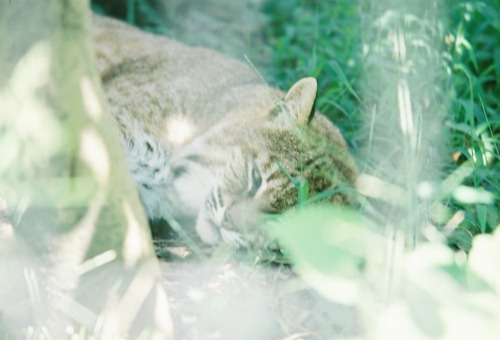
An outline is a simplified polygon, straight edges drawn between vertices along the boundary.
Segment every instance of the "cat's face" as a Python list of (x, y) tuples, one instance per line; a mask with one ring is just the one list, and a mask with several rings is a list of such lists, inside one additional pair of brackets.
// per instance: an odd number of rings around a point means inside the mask
[[(259, 119), (223, 123), (192, 144), (173, 161), (170, 169), (172, 181), (171, 192), (181, 216), (190, 216), (195, 221), (198, 234), (207, 243), (225, 242), (237, 245), (243, 245), (257, 237), (255, 232), (263, 214), (281, 213), (297, 203), (298, 191), (292, 179), (308, 181), (310, 195), (341, 186), (351, 185), (356, 171), (338, 130), (325, 119), (315, 124), (306, 124), (313, 107), (316, 90), (315, 80), (307, 79), (296, 84), (282, 101)], [(351, 203), (347, 196), (338, 195), (330, 199), (345, 204)]]

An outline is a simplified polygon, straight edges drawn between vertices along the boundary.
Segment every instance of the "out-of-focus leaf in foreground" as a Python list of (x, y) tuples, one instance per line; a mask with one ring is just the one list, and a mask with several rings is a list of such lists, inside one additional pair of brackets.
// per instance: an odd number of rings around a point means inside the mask
[(374, 232), (371, 222), (352, 211), (346, 209), (323, 205), (306, 206), (289, 212), (271, 227), (271, 232), (277, 239), (281, 247), (290, 258), (296, 271), (312, 286), (320, 293), (333, 301), (353, 305), (360, 298), (361, 278), (366, 267), (382, 263), (384, 245), (382, 237)]

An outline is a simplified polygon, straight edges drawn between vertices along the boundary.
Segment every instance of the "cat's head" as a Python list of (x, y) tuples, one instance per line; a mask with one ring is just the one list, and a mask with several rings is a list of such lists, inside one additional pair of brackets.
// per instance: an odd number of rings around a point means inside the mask
[(260, 116), (224, 122), (195, 142), (178, 158), (172, 162), (173, 191), (182, 215), (196, 217), (196, 230), (204, 241), (211, 244), (222, 242), (244, 245), (255, 237), (258, 223), (263, 215), (280, 213), (297, 204), (300, 190), (304, 200), (320, 193), (325, 193), (325, 199), (338, 204), (350, 205), (354, 203), (353, 193), (346, 188), (353, 185), (356, 175), (355, 165), (347, 150), (344, 140), (337, 127), (320, 114), (314, 115), (314, 106), (318, 84), (314, 78), (304, 78), (296, 83), (288, 92), (284, 98)]

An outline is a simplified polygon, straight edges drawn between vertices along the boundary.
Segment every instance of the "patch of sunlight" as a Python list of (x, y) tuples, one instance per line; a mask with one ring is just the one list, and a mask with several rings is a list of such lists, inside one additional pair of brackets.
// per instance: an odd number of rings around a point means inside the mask
[(457, 188), (463, 181), (473, 173), (474, 168), (470, 161), (466, 161), (456, 169), (442, 181), (441, 185), (441, 189), (443, 197), (453, 192), (453, 190)]
[(446, 242), (446, 238), (443, 234), (442, 231), (437, 229), (433, 224), (429, 223), (425, 225), (421, 226), (422, 234), (428, 242)]
[(42, 339), (52, 339), (52, 337), (49, 333), (49, 331), (46, 326), (40, 325), (35, 327), (31, 326), (28, 326), (26, 330), (26, 338), (27, 340)]
[(65, 333), (70, 336), (75, 334), (75, 329), (73, 325), (67, 325), (64, 330)]
[(80, 158), (85, 161), (93, 173), (94, 177), (98, 180), (99, 183), (104, 184), (108, 183), (110, 174), (110, 159), (107, 148), (105, 143), (95, 130), (88, 128), (81, 131), (80, 142)]
[(451, 218), (449, 219), (444, 227), (444, 230), (449, 233), (456, 229), (464, 220), (465, 218), (465, 214), (463, 210), (458, 210), (460, 211), (455, 212)]
[(374, 198), (379, 199), (383, 201), (388, 202), (397, 206), (402, 206), (406, 204), (407, 199), (407, 195), (404, 189), (398, 186), (385, 181), (377, 177), (371, 175), (365, 174), (360, 174), (356, 180), (356, 190), (363, 195)]
[(0, 240), (14, 240), (15, 236), (14, 228), (13, 228), (12, 224), (7, 222), (3, 221), (0, 220)]
[(450, 303), (442, 306), (440, 312), (442, 316), (442, 323), (444, 327), (444, 333), (441, 338), (444, 339), (471, 339), (494, 340), (499, 339), (498, 325), (498, 321), (485, 316), (483, 308), (478, 306), (458, 306), (455, 304)]
[(487, 134), (483, 132), (480, 136), (484, 146), (484, 150), (478, 149), (477, 150), (473, 147), (467, 148), (468, 153), (471, 155), (474, 164), (485, 165), (489, 164), (495, 159), (494, 155), (497, 154), (497, 150), (494, 150), (494, 146), (489, 139)]
[(124, 243), (123, 255), (126, 266), (131, 267), (135, 266), (140, 260), (151, 256), (151, 249), (150, 242), (148, 235), (145, 231), (145, 226), (141, 225), (134, 212), (131, 206), (127, 201), (123, 201), (123, 208), (127, 222), (127, 226), (126, 235)]
[(80, 265), (79, 274), (80, 275), (81, 275), (94, 269), (104, 265), (115, 260), (117, 258), (117, 254), (115, 250), (108, 250), (84, 262)]
[(314, 267), (305, 266), (300, 269), (300, 273), (304, 280), (313, 286), (316, 290), (319, 293), (331, 301), (352, 306), (357, 304), (361, 299), (361, 291), (363, 288), (360, 280), (334, 275), (326, 275), (320, 271), (316, 271)]
[(119, 338), (119, 334), (122, 333), (122, 327), (124, 326), (119, 317), (119, 312), (116, 310), (110, 310), (112, 311), (107, 311), (100, 314), (97, 320), (95, 328), (95, 332), (99, 336), (96, 338), (108, 339)]
[(86, 325), (89, 327), (95, 323), (97, 319), (97, 316), (94, 311), (93, 311), (86, 306), (73, 299), (72, 297), (64, 294), (58, 296), (61, 302), (60, 307), (62, 312), (78, 323), (82, 325)]
[(450, 217), (453, 213), (449, 207), (439, 201), (433, 201), (429, 206), (429, 211), (428, 209), (430, 220), (434, 222), (434, 223), (441, 224), (447, 223)]
[(168, 141), (174, 144), (183, 144), (189, 141), (193, 136), (195, 132), (195, 128), (192, 122), (187, 118), (180, 115), (174, 115), (169, 118), (165, 124), (165, 129), (166, 137)]
[(43, 301), (40, 291), (39, 287), (40, 283), (37, 276), (35, 272), (32, 268), (26, 267), (23, 271), (24, 276), (28, 290), (31, 305), (33, 310), (35, 314), (41, 315), (43, 312)]
[(493, 204), (495, 197), (492, 193), (487, 191), (483, 188), (476, 188), (460, 185), (453, 191), (453, 195), (454, 199), (461, 203), (470, 204), (476, 203), (489, 204)]
[(410, 307), (404, 302), (393, 303), (393, 304), (379, 312), (377, 319), (374, 325), (370, 339), (391, 339), (426, 340), (430, 339), (412, 319)]
[(198, 303), (202, 302), (205, 298), (206, 300), (207, 295), (204, 291), (198, 288), (192, 288), (188, 290), (187, 289), (186, 295), (188, 296), (191, 301)]
[(9, 83), (11, 92), (17, 96), (21, 96), (25, 93), (34, 94), (39, 89), (48, 84), (50, 78), (51, 60), (51, 51), (48, 42), (41, 41), (33, 45), (33, 47), (19, 60), (14, 69)]
[(436, 185), (428, 181), (424, 181), (417, 184), (416, 191), (417, 195), (422, 199), (428, 200), (435, 196), (437, 190), (436, 189)]
[[(469, 50), (467, 51), (472, 51), (472, 46), (469, 41), (465, 38), (463, 26), (463, 24), (460, 24), (458, 28), (457, 33), (455, 39), (455, 51), (460, 55), (464, 53), (464, 49)], [(465, 15), (466, 19), (468, 14)]]
[(413, 120), (413, 113), (411, 103), (411, 97), (409, 88), (407, 83), (405, 79), (400, 79), (398, 83), (397, 95), (398, 101), (399, 115), (400, 129), (404, 135), (412, 135), (414, 131)]
[(393, 44), (393, 51), (395, 58), (400, 60), (401, 61), (406, 60), (406, 46), (404, 34), (401, 31), (395, 32), (390, 31), (390, 36), (392, 36)]
[(429, 291), (432, 296), (438, 300), (443, 299), (451, 293), (450, 286), (452, 279), (444, 273), (437, 270), (437, 268), (454, 262), (454, 253), (447, 247), (438, 243), (434, 244), (428, 243), (420, 246), (414, 251), (407, 255), (404, 262), (405, 276), (414, 284)]
[[(483, 164), (491, 164), (494, 160), (496, 158), (493, 156), (499, 154), (499, 151), (497, 147), (496, 142), (493, 142), (494, 139), (490, 137), (488, 133), (482, 133), (480, 136), (484, 146), (485, 151), (482, 156), (483, 156)], [(492, 132), (489, 133), (493, 134)]]
[[(375, 339), (397, 338), (424, 339), (434, 338), (445, 339), (496, 339), (499, 333), (500, 327), (497, 321), (500, 314), (500, 306), (498, 298), (500, 276), (497, 269), (500, 264), (500, 232), (493, 235), (485, 235), (475, 239), (468, 261), (463, 253), (455, 253), (445, 245), (440, 243), (430, 243), (422, 245), (412, 252), (404, 256), (403, 290), (401, 297), (382, 310), (376, 321)], [(490, 287), (485, 286), (486, 282)]]
[(109, 305), (99, 318), (99, 322), (101, 326), (100, 338), (105, 339), (116, 339), (117, 335), (125, 333), (130, 327), (136, 319), (140, 309), (153, 289), (155, 289), (156, 275), (159, 269), (155, 258), (151, 258), (147, 261), (142, 263), (139, 267), (123, 295), (118, 302), (114, 302)]
[(500, 226), (497, 226), (496, 231), (491, 235), (484, 234), (476, 236), (473, 241), (468, 263), (469, 269), (484, 280), (495, 289), (500, 300), (500, 271), (498, 270), (500, 267)]
[(155, 288), (156, 292), (155, 297), (155, 313), (154, 311), (155, 324), (157, 327), (154, 331), (151, 338), (154, 340), (164, 339), (166, 334), (168, 339), (173, 338), (173, 331), (174, 327), (172, 321), (170, 307), (167, 295), (161, 284), (157, 283)]
[(35, 162), (55, 153), (61, 145), (62, 130), (50, 107), (48, 106), (40, 93), (50, 83), (51, 53), (47, 42), (38, 42), (17, 63), (7, 84), (0, 92), (0, 130), (4, 130), (0, 136), (0, 171), (4, 171), (8, 168), (21, 156), (26, 157), (28, 162)]
[(93, 199), (98, 189), (97, 184), (94, 179), (89, 176), (85, 177), (63, 177), (41, 178), (36, 178), (32, 180), (26, 180), (16, 184), (17, 191), (13, 194), (31, 192), (28, 203), (41, 207), (57, 207), (61, 208), (80, 207)]
[[(0, 128), (2, 135), (0, 138), (0, 154), (2, 155), (0, 158), (0, 173), (3, 173), (10, 169), (11, 166), (14, 162), (20, 153), (20, 146), (16, 137), (17, 135), (13, 129), (7, 130), (9, 128), (9, 124), (4, 124), (0, 120)], [(0, 100), (0, 110), (4, 112), (4, 108), (1, 97)]]
[(97, 120), (102, 117), (103, 111), (102, 105), (94, 85), (93, 85), (91, 80), (86, 76), (81, 80), (80, 88), (86, 112), (90, 115), (89, 116), (95, 120)]

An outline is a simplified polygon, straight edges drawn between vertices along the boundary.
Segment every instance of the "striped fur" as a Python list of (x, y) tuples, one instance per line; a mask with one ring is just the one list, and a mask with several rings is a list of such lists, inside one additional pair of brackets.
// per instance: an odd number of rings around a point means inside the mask
[[(357, 172), (340, 131), (314, 108), (317, 86), (314, 78), (306, 78), (298, 81), (286, 94), (264, 84), (251, 68), (240, 62), (210, 50), (186, 46), (166, 38), (142, 32), (118, 21), (94, 16), (94, 37), (98, 67), (111, 112), (120, 130), (129, 168), (137, 183), (145, 207), (150, 219), (175, 218), (187, 226), (193, 225), (203, 241), (212, 244), (223, 241), (237, 245), (245, 244), (249, 241), (262, 213), (280, 213), (297, 204), (297, 190), (289, 178), (308, 180), (311, 195), (344, 186), (353, 186)], [(338, 204), (350, 205), (354, 203), (353, 195), (346, 192), (341, 192), (326, 199)]]

